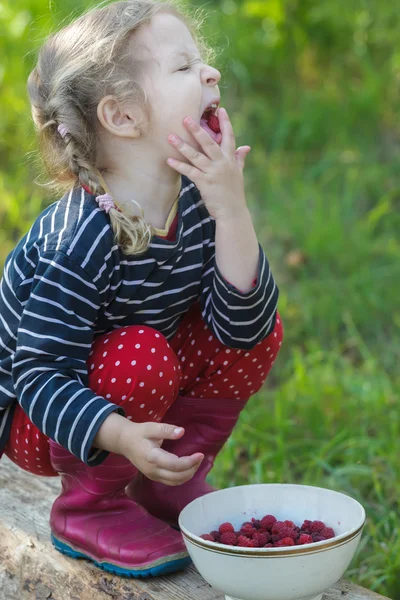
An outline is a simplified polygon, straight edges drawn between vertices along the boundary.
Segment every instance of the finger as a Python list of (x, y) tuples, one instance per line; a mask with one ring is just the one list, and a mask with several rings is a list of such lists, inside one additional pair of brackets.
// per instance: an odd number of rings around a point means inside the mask
[(143, 434), (145, 438), (152, 439), (162, 440), (165, 439), (177, 439), (181, 438), (184, 433), (184, 428), (174, 425), (166, 423), (146, 422), (148, 423), (143, 423), (144, 430)]
[(184, 157), (188, 159), (192, 165), (203, 171), (206, 169), (210, 162), (210, 159), (202, 153), (196, 150), (191, 146), (176, 135), (169, 135), (168, 140)]
[(198, 466), (183, 472), (177, 473), (162, 469), (157, 472), (156, 475), (157, 480), (171, 486), (180, 485), (192, 479), (198, 468)]
[(168, 158), (167, 162), (173, 169), (182, 174), (187, 176), (190, 180), (196, 183), (196, 181), (201, 181), (201, 176), (205, 174), (200, 170), (193, 166), (173, 158)]
[(235, 154), (236, 143), (232, 125), (226, 110), (223, 108), (219, 108), (217, 114), (220, 124), (222, 134), (222, 138), (221, 147), (224, 151), (231, 154), (231, 155)]
[(189, 117), (184, 118), (184, 124), (192, 135), (198, 142), (202, 148), (206, 156), (208, 156), (211, 160), (215, 160), (221, 158), (221, 150), (219, 146), (203, 128), (199, 125), (192, 119)]
[(237, 163), (242, 171), (245, 165), (245, 161), (247, 156), (250, 152), (252, 147), (246, 146), (237, 149), (235, 154), (236, 156)]
[(161, 448), (154, 448), (151, 452), (148, 460), (159, 468), (174, 472), (183, 472), (194, 467), (204, 459), (204, 454), (200, 453), (196, 453), (190, 456), (179, 457), (172, 453), (168, 452)]

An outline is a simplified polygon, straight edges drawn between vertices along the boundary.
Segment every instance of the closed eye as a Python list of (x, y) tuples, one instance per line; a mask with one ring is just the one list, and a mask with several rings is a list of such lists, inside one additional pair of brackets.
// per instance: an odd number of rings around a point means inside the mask
[(181, 71), (189, 71), (192, 65), (196, 64), (198, 62), (202, 62), (201, 58), (197, 58), (193, 60), (189, 62), (190, 63), (186, 65), (180, 69), (178, 70)]

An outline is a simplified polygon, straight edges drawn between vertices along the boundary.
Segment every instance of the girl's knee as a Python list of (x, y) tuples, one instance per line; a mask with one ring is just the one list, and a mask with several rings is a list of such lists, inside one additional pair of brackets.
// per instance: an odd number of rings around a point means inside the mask
[(181, 377), (181, 368), (177, 357), (164, 336), (152, 328), (145, 326), (129, 326), (112, 331), (97, 338), (93, 344), (88, 363), (89, 386), (93, 391), (114, 403), (119, 404), (136, 396), (139, 391), (142, 397), (145, 393), (159, 396), (177, 393)]

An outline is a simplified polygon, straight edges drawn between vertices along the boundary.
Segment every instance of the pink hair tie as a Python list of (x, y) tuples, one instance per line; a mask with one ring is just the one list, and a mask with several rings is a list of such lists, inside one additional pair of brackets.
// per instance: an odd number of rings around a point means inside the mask
[(109, 213), (110, 209), (114, 208), (115, 209), (117, 208), (111, 195), (107, 193), (106, 194), (97, 196), (96, 198), (96, 202), (98, 203), (100, 209), (104, 210), (107, 213)]
[(62, 123), (60, 123), (57, 128), (58, 131), (62, 138), (66, 138), (65, 137), (69, 132), (66, 126)]

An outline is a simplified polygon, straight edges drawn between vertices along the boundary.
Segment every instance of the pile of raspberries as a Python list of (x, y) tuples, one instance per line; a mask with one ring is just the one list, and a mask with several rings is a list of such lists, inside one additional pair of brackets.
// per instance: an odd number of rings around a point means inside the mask
[(231, 523), (227, 522), (220, 525), (218, 530), (211, 531), (209, 534), (204, 534), (200, 536), (202, 539), (227, 545), (241, 547), (258, 548), (285, 547), (299, 545), (303, 545), (330, 539), (336, 536), (333, 529), (326, 526), (324, 522), (316, 520), (315, 521), (305, 520), (301, 527), (297, 526), (291, 520), (279, 521), (272, 515), (266, 515), (260, 520), (252, 518), (251, 522), (244, 522), (239, 531), (236, 531)]

